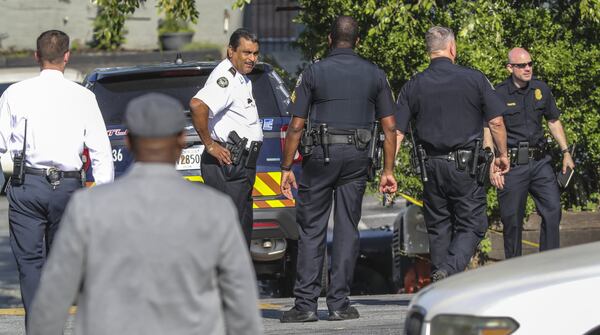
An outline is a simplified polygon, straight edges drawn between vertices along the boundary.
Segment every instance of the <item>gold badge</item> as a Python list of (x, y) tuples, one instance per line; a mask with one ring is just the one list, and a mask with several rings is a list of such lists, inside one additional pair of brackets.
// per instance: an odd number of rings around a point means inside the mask
[(510, 106), (516, 106), (516, 102), (509, 102), (505, 105)]
[(535, 92), (535, 96), (536, 100), (540, 101), (543, 97), (542, 93), (540, 89), (536, 89)]
[(295, 90), (294, 90), (290, 98), (291, 102), (294, 103), (295, 103), (296, 97)]

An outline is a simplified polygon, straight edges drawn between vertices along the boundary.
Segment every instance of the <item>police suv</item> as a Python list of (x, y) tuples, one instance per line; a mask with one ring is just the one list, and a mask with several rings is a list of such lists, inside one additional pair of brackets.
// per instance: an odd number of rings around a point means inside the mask
[[(295, 261), (298, 235), (295, 219), (294, 201), (286, 199), (280, 192), (280, 164), (284, 138), (290, 118), (286, 110), (290, 96), (282, 80), (269, 64), (259, 63), (248, 76), (252, 81), (253, 90), (264, 135), (264, 139), (257, 165), (257, 173), (253, 191), (254, 222), (252, 235), (251, 252), (258, 278), (268, 277), (275, 279), (283, 295), (290, 295), (295, 275)], [(219, 62), (181, 62), (180, 59), (174, 63), (141, 66), (95, 69), (85, 79), (83, 84), (95, 94), (105, 122), (111, 144), (116, 178), (125, 172), (135, 159), (125, 147), (125, 137), (127, 130), (124, 124), (124, 112), (129, 101), (143, 94), (154, 92), (166, 94), (180, 101), (183, 106), (188, 106), (190, 100), (204, 85), (212, 70), (217, 66)], [(187, 179), (193, 182), (203, 182), (200, 167), (200, 160), (204, 147), (191, 122), (190, 110), (186, 111), (189, 122), (185, 129), (187, 137), (187, 145), (176, 164), (176, 169)], [(93, 178), (89, 169), (89, 158), (86, 164), (88, 185), (93, 185)], [(299, 173), (299, 165), (295, 164), (296, 175)]]

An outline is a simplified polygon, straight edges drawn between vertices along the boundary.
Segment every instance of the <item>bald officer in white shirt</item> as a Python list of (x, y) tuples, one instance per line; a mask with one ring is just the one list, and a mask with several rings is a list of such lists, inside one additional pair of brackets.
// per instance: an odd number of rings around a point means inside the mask
[(63, 32), (51, 29), (38, 36), (35, 57), (41, 68), (40, 76), (12, 84), (0, 98), (0, 154), (9, 151), (13, 157), (22, 151), (24, 139), (26, 143), (23, 179), (20, 183), (14, 174), (7, 191), (9, 206), (10, 243), (18, 266), (23, 304), (27, 313), (39, 283), (40, 274), (64, 210), (71, 195), (75, 190), (82, 187), (82, 153), (85, 145), (89, 150), (95, 182), (100, 184), (112, 181), (114, 172), (110, 145), (101, 113), (93, 93), (81, 86), (64, 78), (63, 73), (70, 56), (69, 47), (69, 37)]
[[(246, 241), (250, 245), (253, 218), (252, 205), (252, 190), (256, 174), (255, 161), (262, 143), (263, 135), (255, 100), (252, 93), (252, 83), (246, 75), (252, 71), (257, 61), (259, 50), (259, 42), (256, 35), (241, 27), (231, 35), (226, 58), (212, 72), (205, 85), (189, 102), (194, 126), (205, 146), (201, 161), (201, 171), (205, 183), (229, 195), (236, 205)], [(232, 164), (231, 152), (225, 146), (231, 131), (236, 131), (240, 138), (247, 138), (247, 145), (239, 164)], [(252, 142), (256, 143), (257, 147), (252, 146)], [(251, 147), (257, 150), (250, 150)]]

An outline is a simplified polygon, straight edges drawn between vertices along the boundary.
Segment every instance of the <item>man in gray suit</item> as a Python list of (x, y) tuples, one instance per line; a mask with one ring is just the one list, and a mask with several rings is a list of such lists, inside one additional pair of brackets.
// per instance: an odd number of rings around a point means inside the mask
[(173, 167), (185, 143), (183, 106), (168, 96), (157, 94), (148, 94), (132, 101), (127, 108), (128, 144), (137, 161), (127, 175), (110, 185), (102, 185), (75, 194), (68, 206), (51, 254), (43, 272), (39, 289), (34, 299), (28, 326), (28, 334), (62, 334), (70, 305), (78, 295), (75, 329), (77, 333), (88, 334), (263, 334), (257, 298), (257, 286), (249, 254), (243, 239), (235, 208), (229, 197), (210, 188), (183, 180)]

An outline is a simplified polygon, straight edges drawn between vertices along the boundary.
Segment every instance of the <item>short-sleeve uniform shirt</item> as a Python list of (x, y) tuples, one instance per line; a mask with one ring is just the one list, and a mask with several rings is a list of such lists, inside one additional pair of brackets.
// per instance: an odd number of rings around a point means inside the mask
[(463, 148), (471, 148), (476, 138), (482, 138), (484, 121), (488, 121), (503, 114), (505, 109), (504, 105), (485, 75), (479, 71), (453, 64), (448, 57), (433, 58), (428, 68), (422, 72), (416, 75), (403, 86), (398, 97), (398, 108), (396, 116), (396, 125), (398, 130), (406, 132), (411, 119), (415, 118), (415, 136), (418, 143), (423, 145), (428, 152), (437, 152), (442, 154)]
[(241, 138), (248, 138), (248, 145), (253, 141), (262, 141), (263, 135), (255, 100), (252, 91), (252, 82), (247, 76), (239, 73), (228, 59), (225, 59), (212, 71), (204, 86), (194, 97), (203, 101), (210, 108), (209, 117), (209, 130), (213, 139), (222, 142), (226, 142), (230, 132), (235, 130)]
[(496, 86), (496, 90), (506, 106), (506, 111), (504, 115), (504, 119), (507, 132), (507, 143), (509, 147), (517, 147), (519, 142), (528, 142), (530, 146), (541, 146), (545, 142), (544, 137), (542, 123), (542, 117), (549, 121), (559, 119), (560, 113), (550, 89), (544, 82), (533, 78), (525, 88), (517, 88), (510, 77)]
[(379, 119), (387, 116), (394, 115), (395, 110), (391, 91), (384, 72), (374, 64), (360, 57), (350, 48), (337, 48), (332, 50), (326, 58), (308, 67), (302, 74), (292, 95), (291, 102), (288, 109), (291, 115), (306, 119), (310, 110), (310, 117), (314, 124), (326, 123), (330, 127), (344, 129), (369, 128), (375, 118)]

